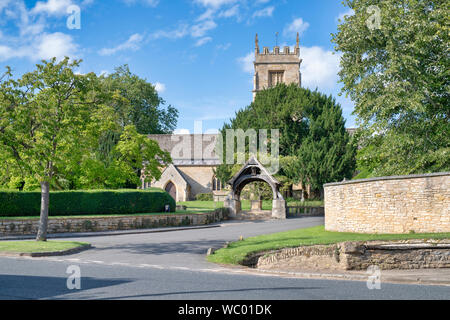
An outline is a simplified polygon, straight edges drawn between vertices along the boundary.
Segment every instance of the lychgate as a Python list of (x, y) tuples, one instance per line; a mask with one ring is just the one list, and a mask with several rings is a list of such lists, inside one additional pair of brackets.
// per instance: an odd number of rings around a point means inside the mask
[(235, 217), (241, 210), (241, 199), (240, 201), (241, 192), (246, 185), (252, 182), (258, 181), (267, 182), (272, 189), (273, 196), (272, 218), (279, 219), (286, 219), (286, 202), (279, 190), (280, 184), (255, 157), (251, 157), (241, 169), (228, 183), (231, 187), (232, 190), (228, 197), (224, 203), (225, 207), (229, 208), (231, 217)]

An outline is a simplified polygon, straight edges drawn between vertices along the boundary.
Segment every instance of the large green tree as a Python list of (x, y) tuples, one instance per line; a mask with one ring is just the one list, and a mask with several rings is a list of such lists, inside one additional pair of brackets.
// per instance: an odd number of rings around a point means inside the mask
[[(322, 185), (327, 182), (340, 181), (345, 178), (351, 178), (355, 165), (355, 146), (350, 143), (350, 138), (345, 129), (345, 121), (342, 116), (342, 110), (339, 104), (330, 96), (293, 85), (281, 84), (273, 88), (258, 92), (254, 102), (245, 108), (238, 111), (230, 123), (225, 125), (221, 132), (225, 142), (226, 129), (241, 129), (245, 131), (249, 129), (267, 129), (270, 137), (270, 129), (279, 129), (281, 165), (280, 175), (285, 177), (292, 183), (301, 183), (310, 185), (315, 190), (320, 190)], [(228, 180), (237, 167), (224, 164), (217, 168), (216, 175), (223, 181)], [(259, 140), (259, 145), (265, 142)]]
[[(111, 93), (102, 89), (102, 84), (94, 73), (83, 75), (77, 74), (73, 71), (79, 66), (80, 61), (70, 61), (66, 58), (58, 63), (55, 59), (38, 64), (35, 71), (24, 74), (20, 79), (15, 80), (8, 68), (6, 80), (0, 83), (0, 154), (5, 163), (0, 164), (4, 172), (8, 171), (25, 179), (32, 178), (40, 184), (42, 194), (39, 231), (36, 240), (46, 241), (49, 203), (49, 193), (51, 186), (57, 186), (62, 179), (74, 180), (72, 176), (86, 169), (86, 163), (95, 163), (97, 155), (95, 149), (99, 143), (99, 137), (117, 130), (117, 115), (109, 104), (111, 100)], [(128, 123), (120, 133), (119, 139), (114, 148), (115, 155), (113, 159), (117, 175), (131, 175), (139, 164), (146, 163), (145, 175), (149, 178), (159, 178), (160, 173), (158, 168), (161, 164), (170, 161), (170, 156), (159, 148), (157, 143), (138, 133), (134, 125)], [(111, 178), (103, 175), (105, 171), (105, 166), (98, 166), (92, 170), (92, 175), (98, 180)]]
[(170, 133), (176, 128), (178, 115), (178, 111), (170, 105), (165, 107), (165, 102), (158, 94), (154, 85), (134, 74), (130, 71), (128, 65), (124, 65), (116, 68), (115, 72), (103, 78), (103, 82), (107, 90), (115, 93), (120, 99), (113, 100), (111, 105), (119, 116), (120, 122), (123, 127), (130, 124), (135, 126), (138, 133), (145, 134), (163, 134)]
[(354, 15), (349, 15), (339, 24), (337, 33), (333, 35), (333, 41), (336, 45), (336, 50), (342, 53), (340, 77), (344, 91), (355, 102), (355, 112), (361, 125), (360, 140), (361, 149), (358, 153), (358, 165), (360, 169), (371, 172), (372, 176), (450, 171), (450, 125), (449, 121), (450, 63), (449, 38), (450, 3), (445, 0), (347, 0), (343, 3), (354, 11)]

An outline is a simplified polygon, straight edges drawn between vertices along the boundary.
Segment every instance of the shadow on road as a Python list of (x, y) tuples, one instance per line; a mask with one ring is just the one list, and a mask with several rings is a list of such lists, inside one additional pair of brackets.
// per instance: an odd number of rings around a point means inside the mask
[[(67, 277), (53, 277), (13, 275), (0, 275), (0, 300), (28, 300), (52, 298), (63, 295), (79, 292), (79, 290), (69, 290), (67, 287)], [(133, 280), (115, 280), (91, 278), (87, 277), (81, 277), (81, 291), (109, 287), (131, 282)]]
[(118, 244), (112, 246), (102, 247), (96, 247), (94, 250), (98, 252), (108, 250), (118, 250), (124, 253), (142, 254), (147, 255), (149, 254), (160, 255), (171, 253), (205, 254), (207, 249), (211, 247), (216, 248), (221, 247), (227, 241), (223, 240), (219, 240), (199, 239), (201, 240), (191, 241), (161, 242), (157, 243), (140, 243)]
[(288, 290), (292, 292), (292, 299), (296, 299), (295, 292), (301, 290), (319, 290), (325, 288), (319, 287), (276, 287), (274, 288), (252, 288), (234, 289), (212, 290), (189, 291), (171, 292), (161, 293), (147, 294), (124, 296), (108, 298), (104, 300), (115, 299), (136, 299), (141, 298), (146, 299), (150, 299), (153, 297), (166, 297), (166, 299), (171, 299), (165, 296), (193, 295), (198, 294), (204, 294), (212, 299), (217, 299), (215, 294), (222, 293), (238, 293), (243, 292), (245, 293), (262, 291), (261, 292), (267, 291), (272, 292), (280, 291), (284, 291)]

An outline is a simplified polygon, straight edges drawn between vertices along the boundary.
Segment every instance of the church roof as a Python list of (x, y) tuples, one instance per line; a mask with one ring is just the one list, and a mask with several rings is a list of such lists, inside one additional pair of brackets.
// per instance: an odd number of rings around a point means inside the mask
[[(161, 149), (170, 153), (175, 166), (217, 166), (221, 164), (215, 149), (217, 140), (219, 135), (217, 134), (151, 134), (147, 136), (153, 140), (157, 141)], [(346, 131), (352, 136), (356, 130), (355, 128), (347, 128)]]
[(175, 166), (192, 165), (207, 166), (214, 165), (212, 166), (220, 165), (220, 161), (216, 154), (215, 149), (218, 134), (152, 134), (147, 136), (153, 140), (157, 141), (161, 149), (170, 153)]

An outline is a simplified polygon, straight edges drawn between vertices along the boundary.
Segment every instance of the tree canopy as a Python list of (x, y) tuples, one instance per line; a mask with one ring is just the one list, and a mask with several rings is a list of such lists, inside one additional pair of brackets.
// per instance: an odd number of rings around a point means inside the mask
[[(336, 50), (342, 53), (340, 77), (344, 91), (355, 103), (355, 113), (361, 126), (360, 139), (361, 149), (358, 153), (358, 167), (374, 176), (387, 175), (421, 173), (450, 170), (450, 130), (449, 115), (450, 69), (449, 40), (450, 28), (448, 23), (450, 8), (449, 2), (444, 0), (406, 0), (402, 1), (390, 0), (377, 1), (359, 0), (347, 0), (343, 3), (354, 11), (354, 15), (349, 15), (339, 24), (337, 33), (332, 36), (332, 40), (336, 45)], [(374, 17), (379, 21), (378, 25), (371, 24)]]
[[(320, 190), (324, 183), (343, 180), (345, 178), (351, 178), (355, 168), (355, 146), (350, 142), (350, 138), (345, 129), (345, 123), (340, 105), (330, 96), (293, 85), (280, 84), (276, 87), (258, 92), (253, 103), (237, 112), (235, 118), (223, 127), (221, 133), (225, 141), (226, 129), (253, 129), (257, 130), (267, 129), (269, 134), (271, 129), (279, 129), (280, 141), (281, 168), (279, 175), (286, 177), (291, 183), (309, 185), (315, 190)], [(234, 166), (223, 164), (216, 169), (216, 176), (223, 181), (227, 181), (239, 165)], [(259, 145), (266, 142), (259, 140)]]
[(119, 120), (123, 127), (130, 124), (135, 126), (138, 133), (145, 134), (165, 134), (170, 133), (176, 128), (178, 115), (178, 110), (171, 106), (164, 107), (165, 102), (158, 94), (154, 85), (134, 74), (130, 71), (128, 65), (124, 65), (115, 69), (114, 73), (102, 78), (102, 81), (105, 86), (107, 91), (114, 93), (122, 99), (116, 99), (112, 105), (115, 111), (119, 116)]
[(171, 161), (169, 154), (161, 150), (156, 142), (139, 133), (134, 124), (122, 122), (121, 114), (115, 108), (117, 100), (123, 104), (126, 100), (115, 91), (106, 90), (102, 79), (91, 73), (83, 75), (74, 73), (81, 61), (66, 58), (58, 63), (55, 59), (44, 61), (36, 66), (36, 70), (25, 74), (19, 79), (14, 79), (9, 68), (0, 82), (0, 156), (0, 171), (8, 175), (11, 184), (21, 180), (35, 187), (40, 185), (42, 194), (41, 207), (41, 222), (37, 239), (45, 241), (49, 201), (49, 188), (61, 189), (117, 187), (130, 182), (138, 184), (142, 172), (148, 180), (159, 179), (161, 174), (159, 167)]

